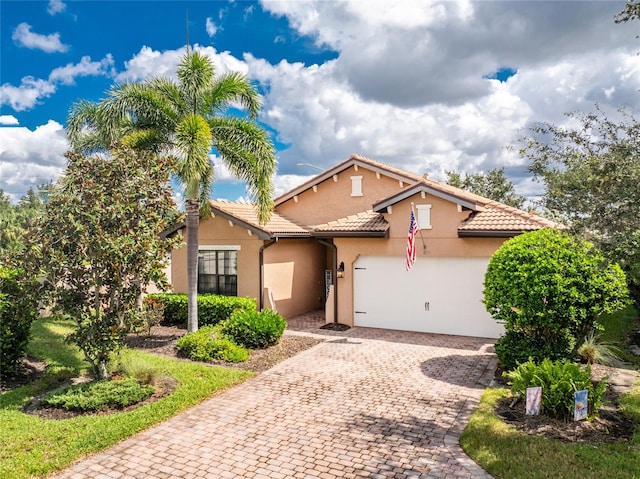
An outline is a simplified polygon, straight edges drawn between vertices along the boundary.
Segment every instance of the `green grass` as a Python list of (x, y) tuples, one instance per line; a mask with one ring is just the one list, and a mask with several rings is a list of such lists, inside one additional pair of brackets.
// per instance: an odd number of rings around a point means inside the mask
[(82, 360), (81, 353), (74, 347), (64, 344), (62, 337), (73, 328), (73, 323), (55, 317), (34, 323), (34, 337), (29, 349), (29, 354), (45, 360), (50, 366), (44, 376), (34, 384), (0, 394), (0, 477), (5, 479), (31, 477), (41, 477), (67, 466), (81, 456), (99, 451), (114, 444), (127, 437), (166, 419), (250, 377), (253, 373), (236, 369), (228, 369), (152, 356), (136, 350), (125, 350), (122, 354), (132, 361), (146, 361), (177, 380), (178, 386), (172, 394), (130, 411), (103, 416), (86, 416), (63, 420), (47, 420), (23, 413), (22, 409), (35, 395), (52, 387), (64, 379), (73, 377), (87, 370), (87, 366)]
[[(495, 415), (494, 410), (497, 401), (510, 393), (507, 389), (490, 388), (486, 390), (478, 407), (462, 435), (460, 442), (466, 453), (490, 474), (497, 479), (508, 479), (519, 478), (536, 479), (540, 478), (569, 479), (579, 478), (584, 479), (627, 479), (640, 478), (640, 432), (636, 434), (630, 442), (597, 446), (562, 442), (519, 432), (514, 428), (506, 424)], [(636, 390), (633, 395), (636, 399), (635, 404), (631, 405), (635, 414), (640, 414), (640, 404), (637, 400), (640, 390)]]

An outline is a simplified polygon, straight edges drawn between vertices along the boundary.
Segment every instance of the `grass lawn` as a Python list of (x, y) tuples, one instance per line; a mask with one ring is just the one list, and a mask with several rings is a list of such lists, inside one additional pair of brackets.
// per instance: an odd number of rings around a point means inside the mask
[[(460, 441), (461, 446), (472, 459), (497, 479), (525, 478), (529, 479), (546, 478), (564, 479), (575, 478), (640, 479), (640, 431), (636, 431), (632, 440), (615, 444), (590, 445), (564, 442), (519, 432), (513, 427), (504, 423), (494, 412), (497, 401), (509, 395), (509, 390), (504, 388), (489, 388), (484, 393), (481, 402), (462, 435)], [(602, 319), (606, 329), (603, 339), (614, 344), (622, 344), (625, 337), (637, 324), (637, 313), (632, 307), (621, 313)], [(621, 408), (629, 415), (640, 419), (640, 385), (620, 398)]]
[(76, 347), (63, 343), (63, 336), (72, 330), (73, 322), (53, 317), (37, 321), (33, 326), (33, 339), (29, 347), (29, 355), (45, 360), (48, 365), (47, 373), (33, 384), (0, 394), (0, 475), (3, 479), (45, 476), (54, 471), (62, 469), (83, 455), (96, 452), (114, 444), (127, 437), (164, 420), (250, 377), (253, 373), (237, 369), (223, 368), (153, 356), (136, 350), (125, 350), (124, 354), (150, 362), (177, 380), (179, 384), (173, 393), (158, 400), (130, 411), (110, 415), (77, 417), (63, 420), (48, 420), (23, 413), (21, 408), (35, 396), (64, 380), (86, 372), (87, 366)]

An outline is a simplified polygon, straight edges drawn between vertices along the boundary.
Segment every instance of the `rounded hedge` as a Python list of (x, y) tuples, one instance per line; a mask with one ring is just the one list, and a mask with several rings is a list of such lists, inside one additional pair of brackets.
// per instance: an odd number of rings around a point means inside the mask
[(259, 312), (244, 310), (239, 310), (233, 313), (228, 320), (221, 324), (221, 328), (224, 335), (231, 338), (236, 343), (251, 349), (262, 349), (276, 344), (279, 342), (287, 324), (285, 320), (276, 312), (266, 309)]
[[(497, 320), (504, 321), (506, 335), (497, 342), (496, 351), (500, 360), (512, 365), (514, 361), (521, 362), (527, 361), (531, 351), (542, 345), (548, 358), (570, 358), (576, 342), (595, 329), (600, 329), (596, 319), (602, 314), (614, 312), (628, 304), (628, 291), (623, 270), (616, 264), (608, 263), (600, 252), (590, 243), (558, 230), (546, 229), (520, 235), (507, 241), (495, 252), (488, 265), (484, 285), (484, 303), (488, 312)], [(505, 362), (507, 351), (510, 359)]]

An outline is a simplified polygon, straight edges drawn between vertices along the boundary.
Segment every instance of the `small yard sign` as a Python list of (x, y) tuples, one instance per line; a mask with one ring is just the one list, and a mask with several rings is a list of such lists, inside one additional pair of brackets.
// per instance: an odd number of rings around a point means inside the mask
[(531, 387), (526, 389), (526, 402), (525, 407), (526, 411), (526, 415), (539, 415), (540, 413), (542, 391), (542, 387)]
[(574, 400), (575, 404), (574, 409), (574, 421), (578, 421), (586, 419), (587, 415), (588, 397), (588, 390), (583, 390), (574, 392)]

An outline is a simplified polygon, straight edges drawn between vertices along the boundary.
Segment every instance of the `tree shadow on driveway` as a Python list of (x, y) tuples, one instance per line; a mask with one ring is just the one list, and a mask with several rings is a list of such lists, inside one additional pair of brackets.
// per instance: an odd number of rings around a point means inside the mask
[(477, 389), (484, 389), (489, 386), (494, 376), (497, 364), (497, 360), (495, 356), (491, 354), (477, 355), (460, 355), (455, 354), (439, 357), (433, 357), (421, 363), (421, 369), (422, 373), (429, 378), (458, 386), (462, 386)]

